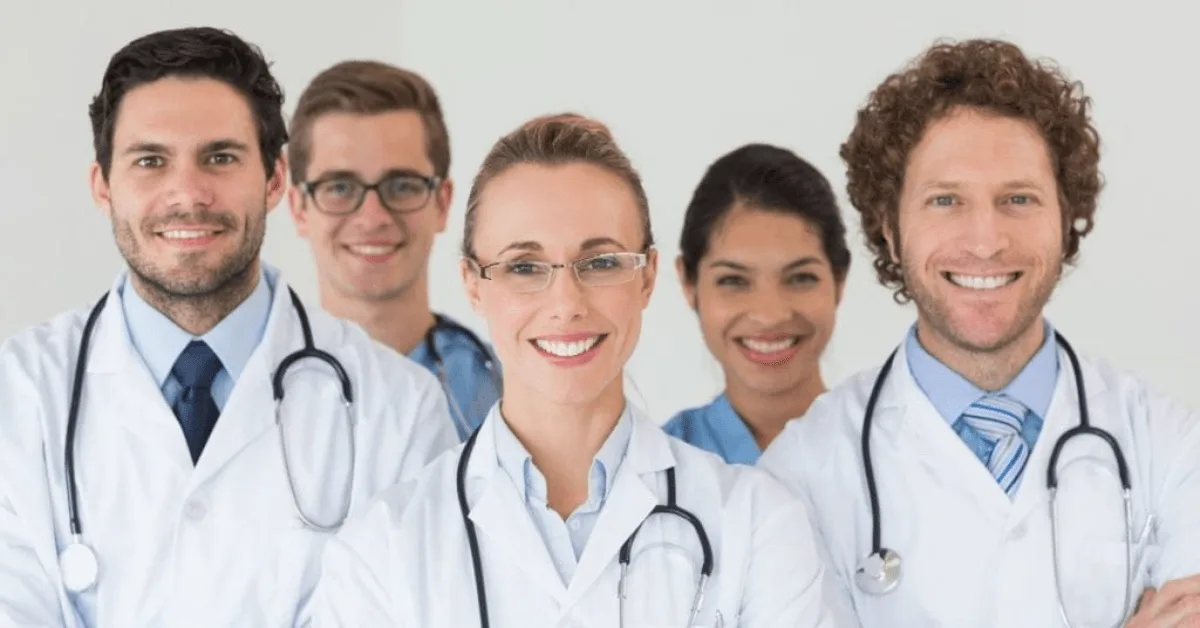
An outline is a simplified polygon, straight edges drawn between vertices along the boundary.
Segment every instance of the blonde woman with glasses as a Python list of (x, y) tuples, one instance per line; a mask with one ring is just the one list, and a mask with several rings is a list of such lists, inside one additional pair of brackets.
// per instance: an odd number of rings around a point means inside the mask
[(469, 440), (432, 463), (419, 479), (394, 488), (331, 542), (316, 603), (320, 626), (679, 626), (838, 627), (827, 604), (827, 580), (804, 508), (761, 470), (728, 465), (714, 455), (670, 437), (627, 400), (622, 373), (641, 333), (642, 315), (654, 289), (658, 260), (651, 234), (648, 205), (639, 176), (604, 125), (573, 114), (535, 118), (501, 139), (486, 158), (468, 198), (462, 269), (470, 302), (486, 321), (505, 374), (501, 400)]

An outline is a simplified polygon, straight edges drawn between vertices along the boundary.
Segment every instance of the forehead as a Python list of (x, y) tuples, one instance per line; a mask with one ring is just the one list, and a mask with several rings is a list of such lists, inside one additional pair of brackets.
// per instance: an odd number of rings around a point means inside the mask
[(252, 111), (246, 99), (230, 85), (214, 79), (169, 77), (135, 87), (125, 94), (120, 104), (114, 130), (113, 145), (118, 152), (124, 144), (150, 142), (185, 148), (219, 139), (238, 140), (257, 150), (256, 127)]
[(752, 208), (739, 204), (727, 214), (712, 233), (707, 257), (728, 259), (759, 260), (765, 263), (775, 263), (786, 264), (798, 258), (823, 254), (822, 242), (819, 232), (808, 220), (795, 214)]
[(930, 124), (922, 138), (911, 152), (905, 178), (906, 186), (927, 184), (934, 180), (967, 184), (976, 183), (993, 183), (1003, 180), (1029, 180), (1041, 182), (1053, 181), (1054, 176), (1047, 143), (1031, 122), (970, 109), (958, 109)]
[(475, 245), (481, 256), (493, 255), (513, 242), (536, 241), (549, 253), (572, 254), (586, 239), (608, 237), (621, 243), (626, 249), (633, 250), (643, 245), (640, 210), (634, 192), (621, 177), (603, 168), (585, 162), (551, 166), (523, 164), (510, 168), (488, 183), (481, 196), (476, 220)]
[(428, 157), (426, 133), (423, 121), (419, 113), (413, 110), (403, 110), (368, 114), (333, 112), (320, 115), (314, 120), (310, 132), (309, 173), (316, 174), (326, 170), (352, 170), (371, 177), (390, 169), (409, 169), (425, 172), (433, 168)]

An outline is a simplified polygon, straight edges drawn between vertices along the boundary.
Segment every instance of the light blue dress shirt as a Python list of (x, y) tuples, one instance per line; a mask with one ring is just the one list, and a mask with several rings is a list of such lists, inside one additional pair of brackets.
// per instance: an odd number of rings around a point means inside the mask
[(755, 464), (762, 453), (751, 431), (730, 404), (725, 393), (721, 393), (707, 405), (683, 410), (670, 419), (662, 428), (669, 434), (700, 448), (720, 455), (727, 463), (750, 465)]
[(202, 340), (212, 349), (222, 364), (222, 368), (213, 382), (212, 393), (218, 408), (223, 409), (238, 378), (263, 336), (271, 310), (274, 289), (264, 271), (251, 295), (205, 335), (196, 337), (179, 327), (165, 315), (147, 303), (126, 278), (118, 289), (127, 325), (129, 338), (162, 391), (168, 406), (173, 406), (183, 388), (171, 374), (174, 364), (189, 343), (194, 340)]
[(548, 506), (546, 479), (533, 463), (531, 456), (500, 415), (496, 415), (495, 437), (498, 463), (517, 489), (565, 585), (569, 586), (583, 550), (597, 521), (621, 463), (625, 458), (632, 432), (632, 418), (627, 408), (594, 458), (590, 469), (588, 499), (582, 504), (564, 521), (559, 514)]
[[(440, 354), (446, 370), (446, 382), (441, 382), (451, 400), (451, 417), (460, 440), (464, 441), (483, 421), (501, 395), (501, 367), (489, 344), (482, 343), (488, 355), (481, 354), (480, 349), (464, 332), (447, 325), (440, 325), (435, 328), (433, 336), (435, 347)], [(421, 364), (436, 376), (438, 372), (437, 364), (424, 339), (410, 353), (408, 357)], [(495, 373), (486, 364), (489, 357)]]
[[(915, 324), (907, 335), (905, 348), (908, 366), (916, 382), (943, 418), (952, 426), (971, 404), (991, 393), (981, 389), (936, 359), (923, 348), (917, 338)], [(1046, 321), (1044, 342), (1032, 359), (1004, 389), (992, 393), (1003, 393), (1024, 405), (1037, 416), (1029, 416), (1022, 424), (1022, 436), (1032, 450), (1036, 442), (1056, 388), (1059, 367), (1054, 328)]]

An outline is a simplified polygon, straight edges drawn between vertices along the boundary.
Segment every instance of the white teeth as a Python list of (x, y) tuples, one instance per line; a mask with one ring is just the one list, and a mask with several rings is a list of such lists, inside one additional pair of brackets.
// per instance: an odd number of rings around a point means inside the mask
[(195, 230), (171, 230), (169, 231), (162, 232), (162, 236), (168, 239), (194, 239), (208, 236), (216, 232), (213, 231)]
[(559, 357), (573, 357), (581, 354), (591, 349), (599, 340), (601, 336), (594, 336), (584, 340), (569, 342), (543, 340), (539, 339), (535, 341), (536, 346), (543, 351)]
[(394, 245), (353, 245), (348, 247), (353, 253), (372, 256), (389, 254), (398, 248)]
[(1018, 274), (1014, 273), (1002, 275), (980, 276), (972, 275), (954, 274), (947, 274), (951, 282), (961, 287), (978, 290), (989, 290), (1003, 287), (1011, 283), (1017, 278)]
[(776, 341), (765, 341), (748, 338), (739, 339), (741, 343), (748, 348), (758, 353), (767, 354), (779, 353), (795, 346), (800, 341), (798, 337), (793, 336), (789, 338)]

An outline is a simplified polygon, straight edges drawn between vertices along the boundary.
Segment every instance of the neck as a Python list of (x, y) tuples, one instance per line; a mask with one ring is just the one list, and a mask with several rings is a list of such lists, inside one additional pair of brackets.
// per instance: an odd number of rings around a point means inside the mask
[(765, 450), (790, 420), (804, 415), (815, 399), (827, 389), (818, 368), (807, 378), (791, 389), (772, 394), (763, 394), (749, 389), (731, 378), (726, 377), (726, 396), (733, 409), (749, 429), (760, 450)]
[(1045, 340), (1045, 325), (1040, 315), (1034, 323), (1011, 341), (994, 350), (980, 350), (962, 346), (936, 331), (919, 317), (917, 324), (917, 337), (923, 348), (948, 367), (984, 391), (994, 392), (1007, 386), (1033, 357)]
[(347, 298), (323, 282), (321, 289), (321, 306), (333, 316), (356, 322), (374, 339), (405, 355), (410, 354), (423, 339), (434, 323), (434, 317), (430, 308), (425, 282), (422, 280), (394, 295), (383, 299)]
[(623, 382), (618, 378), (597, 399), (581, 404), (547, 402), (543, 393), (510, 385), (506, 378), (500, 411), (506, 423), (531, 455), (534, 463), (546, 479), (549, 505), (564, 519), (588, 498), (590, 468), (596, 454), (610, 435), (624, 410)]
[(194, 336), (201, 336), (207, 333), (249, 297), (258, 284), (260, 277), (260, 264), (256, 261), (215, 290), (202, 295), (181, 295), (170, 292), (157, 283), (149, 281), (135, 272), (130, 272), (130, 282), (141, 298), (185, 331)]

